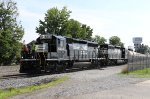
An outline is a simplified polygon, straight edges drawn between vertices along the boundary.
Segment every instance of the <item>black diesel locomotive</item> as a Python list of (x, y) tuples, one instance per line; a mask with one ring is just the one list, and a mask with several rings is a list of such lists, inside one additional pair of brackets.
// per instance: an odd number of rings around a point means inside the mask
[(106, 44), (102, 45), (98, 45), (98, 44), (99, 43), (90, 41), (77, 39), (61, 36), (59, 36), (47, 34), (48, 35), (42, 35), (38, 38), (37, 39), (35, 43), (34, 50), (31, 51), (32, 48), (26, 49), (22, 51), (22, 55), (20, 63), (20, 73), (39, 73), (42, 71), (46, 72), (50, 72), (64, 70), (67, 68), (71, 68), (75, 62), (91, 62), (93, 65), (90, 66), (100, 67), (106, 65), (112, 64), (116, 64), (120, 61), (124, 63), (128, 61), (127, 60), (125, 48), (117, 47), (119, 46), (114, 46)]
[(128, 58), (127, 60), (128, 49), (127, 51), (126, 49), (119, 46), (115, 46), (107, 44), (102, 44), (104, 45), (100, 45), (98, 49), (99, 49), (99, 54), (98, 52), (99, 56), (98, 57), (102, 59), (100, 59), (101, 65), (113, 65), (111, 64), (116, 65), (120, 63), (127, 63)]

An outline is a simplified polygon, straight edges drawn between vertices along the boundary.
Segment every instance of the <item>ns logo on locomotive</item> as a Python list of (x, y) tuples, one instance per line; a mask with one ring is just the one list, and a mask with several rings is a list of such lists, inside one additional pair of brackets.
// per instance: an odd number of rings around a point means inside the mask
[(127, 63), (127, 51), (126, 49), (119, 46), (115, 46), (107, 44), (100, 45), (99, 46), (97, 42), (95, 42), (84, 40), (76, 39), (63, 36), (59, 36), (49, 34), (45, 35), (42, 35), (36, 39), (35, 43), (31, 45), (25, 46), (27, 45), (24, 45), (21, 56), (20, 69), (20, 73), (40, 73), (41, 71), (48, 72), (52, 72), (62, 70), (64, 70), (68, 68), (72, 68), (74, 63), (79, 62), (91, 62), (92, 65), (90, 66), (99, 67), (106, 66), (112, 64), (117, 64), (118, 62)]

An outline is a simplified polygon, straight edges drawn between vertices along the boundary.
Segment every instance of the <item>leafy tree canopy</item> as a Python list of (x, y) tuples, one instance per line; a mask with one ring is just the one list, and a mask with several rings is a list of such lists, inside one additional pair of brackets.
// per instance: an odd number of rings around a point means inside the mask
[(11, 0), (0, 0), (0, 64), (4, 64), (4, 65), (12, 62), (12, 61), (16, 55), (18, 55), (20, 49), (20, 45), (19, 41), (22, 39), (24, 32), (23, 28), (22, 27), (17, 21), (18, 12), (17, 12), (18, 10), (16, 4), (16, 3)]
[(49, 9), (45, 15), (45, 17), (44, 21), (40, 20), (39, 23), (40, 23), (39, 27), (36, 28), (36, 32), (40, 34), (44, 34), (48, 33), (60, 35), (64, 33), (66, 24), (70, 16), (71, 11), (67, 10), (66, 6), (65, 8), (64, 6), (62, 10), (60, 10), (56, 7), (53, 8)]
[(124, 47), (124, 44), (123, 44), (118, 36), (113, 36), (109, 38), (109, 42), (110, 44), (119, 46)]
[(81, 30), (81, 23), (76, 20), (72, 19), (71, 19), (67, 21), (66, 28), (65, 35), (70, 37), (77, 38), (79, 37)]
[(137, 52), (140, 53), (145, 54), (149, 53), (150, 55), (150, 47), (147, 45), (141, 44), (143, 45), (139, 45), (141, 46), (137, 48)]
[(36, 32), (40, 34), (47, 34), (47, 33), (59, 35), (72, 37), (75, 38), (87, 39), (91, 39), (92, 33), (93, 33), (93, 29), (90, 28), (90, 26), (88, 26), (85, 24), (83, 24), (78, 21), (73, 19), (69, 19), (70, 17), (70, 13), (72, 12), (66, 9), (68, 8), (64, 7), (60, 10), (56, 7), (53, 8), (49, 9), (45, 15), (45, 17), (44, 21), (39, 20), (39, 27), (36, 27)]
[(97, 35), (96, 34), (94, 38), (99, 45), (104, 44), (105, 44), (107, 40), (103, 37), (101, 37)]
[(85, 25), (87, 24), (82, 24), (81, 28), (81, 32), (82, 36), (80, 36), (84, 39), (91, 40), (92, 32), (93, 34), (93, 29), (90, 28), (92, 27)]

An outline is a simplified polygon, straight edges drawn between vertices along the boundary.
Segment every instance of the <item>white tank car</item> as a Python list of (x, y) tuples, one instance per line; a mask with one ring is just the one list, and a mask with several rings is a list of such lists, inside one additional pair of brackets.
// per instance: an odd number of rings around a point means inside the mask
[(128, 62), (141, 61), (150, 56), (147, 56), (149, 55), (138, 53), (133, 51), (129, 51), (128, 49), (128, 55), (127, 53), (128, 61)]

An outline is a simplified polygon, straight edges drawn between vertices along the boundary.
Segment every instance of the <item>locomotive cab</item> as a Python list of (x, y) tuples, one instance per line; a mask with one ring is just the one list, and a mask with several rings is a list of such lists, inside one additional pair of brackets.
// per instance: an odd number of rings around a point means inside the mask
[(101, 58), (105, 58), (104, 59), (108, 58), (108, 49), (110, 48), (108, 44), (102, 44), (104, 45), (100, 45), (99, 52), (99, 56), (97, 57)]
[(39, 37), (40, 41), (39, 39), (40, 42), (36, 45), (37, 47), (37, 53), (42, 53), (40, 52), (45, 53), (47, 53), (46, 58), (47, 59), (56, 59), (65, 58), (66, 56), (66, 46), (65, 48), (66, 44), (66, 40), (65, 38), (61, 36), (47, 35), (41, 35), (40, 39)]
[(46, 58), (44, 58), (44, 60), (46, 64), (45, 64), (42, 66), (46, 72), (48, 70), (53, 70), (53, 69), (57, 71), (57, 68), (62, 66), (59, 65), (65, 63), (66, 63), (67, 59), (68, 59), (67, 55), (66, 44), (66, 38), (65, 38), (61, 36), (49, 35), (49, 38), (40, 39), (42, 40), (40, 41), (44, 41), (43, 44), (46, 43), (47, 43), (48, 49)]

